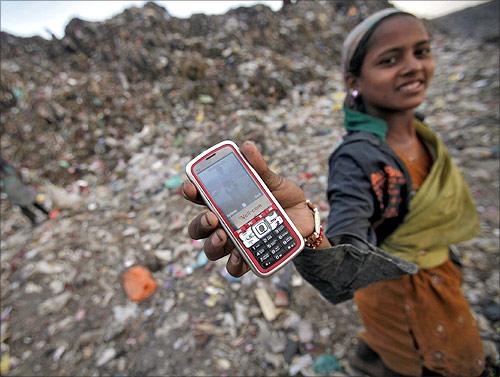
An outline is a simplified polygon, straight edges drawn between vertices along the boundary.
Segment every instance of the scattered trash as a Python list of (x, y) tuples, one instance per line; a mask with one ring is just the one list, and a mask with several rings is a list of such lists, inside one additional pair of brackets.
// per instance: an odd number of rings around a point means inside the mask
[(155, 257), (163, 264), (168, 263), (172, 261), (172, 256), (173, 254), (171, 250), (155, 250), (154, 253)]
[(3, 353), (0, 359), (0, 374), (8, 373), (10, 368), (10, 357), (8, 353)]
[(231, 368), (231, 364), (229, 360), (225, 359), (217, 359), (216, 361), (216, 365), (218, 369), (225, 371), (229, 370)]
[(298, 342), (288, 338), (287, 341), (283, 355), (286, 362), (289, 364), (298, 352), (299, 350), (299, 346)]
[(122, 282), (124, 290), (130, 300), (135, 301), (142, 301), (146, 299), (152, 295), (155, 291), (157, 287), (157, 284), (152, 275), (151, 272), (144, 267), (140, 266), (134, 266), (129, 269), (123, 273), (122, 278)]
[(62, 281), (58, 280), (54, 280), (50, 282), (49, 287), (51, 289), (53, 294), (56, 295), (62, 293), (64, 290), (64, 284)]
[(335, 356), (328, 354), (322, 354), (315, 359), (313, 364), (313, 368), (314, 372), (323, 375), (329, 375), (333, 372), (342, 372), (343, 369), (338, 360)]
[(43, 316), (61, 311), (66, 305), (71, 298), (72, 294), (68, 292), (64, 292), (64, 293), (49, 299), (45, 301), (39, 306), (38, 310), (39, 314)]
[(300, 372), (304, 369), (310, 366), (313, 362), (311, 355), (307, 354), (299, 357), (295, 357), (292, 361), (292, 363), (289, 369), (289, 375), (294, 376)]
[(204, 302), (207, 307), (212, 307), (216, 306), (220, 299), (221, 299), (220, 295), (216, 294), (210, 294), (204, 301)]
[(25, 292), (28, 294), (36, 293), (40, 293), (43, 290), (41, 286), (38, 285), (31, 282), (28, 282), (25, 287)]
[(290, 305), (289, 296), (288, 292), (280, 289), (276, 291), (274, 299), (274, 304), (278, 307), (287, 307)]
[(79, 309), (75, 315), (75, 320), (77, 321), (81, 321), (85, 318), (86, 312), (86, 310), (84, 309)]
[(113, 348), (108, 348), (107, 350), (106, 348), (98, 358), (96, 363), (97, 367), (103, 366), (111, 360), (115, 358), (116, 354), (116, 350)]
[(170, 188), (168, 189), (173, 189), (177, 188), (181, 186), (183, 182), (183, 179), (179, 176), (175, 175), (177, 176), (172, 177), (165, 181), (165, 187)]
[(269, 353), (265, 353), (264, 357), (267, 363), (271, 364), (274, 368), (278, 369), (278, 368), (282, 367), (283, 363), (284, 360), (282, 355)]
[(60, 210), (56, 208), (57, 209), (51, 209), (53, 210), (49, 211), (49, 216), (48, 214), (49, 219), (53, 220), (57, 218), (59, 216), (60, 212)]
[(143, 314), (144, 314), (145, 317), (149, 317), (153, 315), (155, 311), (155, 308), (149, 308), (145, 310)]
[(500, 320), (500, 304), (496, 302), (488, 301), (490, 302), (486, 302), (483, 306), (483, 312), (486, 318), (492, 322), (496, 322)]
[(214, 99), (209, 95), (200, 95), (199, 97), (199, 101), (203, 104), (212, 104), (214, 103)]
[(61, 263), (53, 262), (49, 262), (45, 260), (42, 260), (35, 265), (35, 271), (44, 274), (56, 274), (61, 273), (66, 271), (65, 265)]
[(309, 322), (305, 320), (301, 320), (299, 324), (298, 325), (298, 332), (299, 338), (302, 343), (308, 343), (312, 341), (314, 337), (314, 334), (312, 326)]
[(166, 313), (170, 312), (171, 310), (175, 305), (175, 300), (171, 299), (166, 299), (163, 305), (163, 311)]
[(488, 340), (484, 341), (483, 339), (483, 347), (486, 360), (487, 359), (495, 366), (498, 368), (500, 365), (500, 357), (499, 352), (497, 346), (493, 341)]
[(63, 346), (59, 346), (54, 352), (52, 357), (55, 362), (57, 362), (61, 357), (63, 355), (67, 348), (67, 345), (61, 345)]
[(129, 318), (133, 318), (137, 316), (137, 310), (138, 312), (137, 304), (133, 303), (130, 303), (126, 306), (115, 306), (113, 309), (114, 318), (118, 323), (122, 323), (126, 322)]
[(70, 193), (63, 189), (54, 185), (50, 184), (46, 186), (46, 190), (51, 199), (54, 206), (60, 209), (77, 209), (82, 203), (82, 198), (78, 195)]
[(281, 332), (271, 332), (273, 333), (269, 333), (269, 337), (266, 341), (270, 351), (274, 354), (280, 354), (284, 352), (286, 348), (287, 343), (287, 339), (285, 334)]
[(257, 288), (254, 292), (258, 303), (264, 316), (267, 321), (273, 321), (278, 315), (278, 311), (268, 293), (265, 289), (261, 288)]
[(204, 266), (209, 262), (207, 258), (205, 253), (202, 250), (198, 255), (195, 262), (190, 266), (192, 270), (195, 270)]
[(188, 274), (188, 273), (185, 268), (178, 264), (174, 263), (167, 266), (167, 270), (172, 277), (179, 279), (186, 277)]

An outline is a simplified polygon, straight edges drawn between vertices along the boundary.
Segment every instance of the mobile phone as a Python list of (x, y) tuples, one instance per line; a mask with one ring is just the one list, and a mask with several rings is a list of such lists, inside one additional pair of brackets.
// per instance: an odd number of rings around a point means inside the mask
[(234, 142), (227, 140), (217, 144), (200, 154), (189, 162), (186, 167), (186, 173), (189, 179), (197, 188), (208, 207), (216, 214), (222, 226), (237, 249), (255, 274), (260, 277), (267, 277), (276, 272), (295, 257), (304, 247), (305, 243), (303, 238), (288, 216), (263, 181), (241, 153)]

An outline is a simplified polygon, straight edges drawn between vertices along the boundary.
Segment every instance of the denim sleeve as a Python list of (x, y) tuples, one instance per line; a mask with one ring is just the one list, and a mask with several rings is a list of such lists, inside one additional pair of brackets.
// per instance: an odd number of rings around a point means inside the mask
[(320, 292), (323, 297), (332, 303), (336, 304), (351, 299), (357, 289), (363, 288), (377, 281), (395, 279), (408, 274), (414, 274), (419, 271), (415, 264), (399, 259), (388, 254), (363, 240), (351, 235), (345, 235), (335, 238), (333, 242), (334, 246), (330, 248), (317, 250), (305, 248), (294, 260), (295, 267), (304, 279)]
[(326, 235), (330, 240), (337, 236), (348, 233), (356, 235), (369, 243), (376, 244), (376, 236), (370, 221), (374, 214), (375, 201), (371, 189), (371, 185), (369, 179), (359, 165), (349, 155), (342, 154), (332, 156), (329, 163), (329, 174), (327, 192), (327, 196), (330, 207), (330, 211), (327, 223)]

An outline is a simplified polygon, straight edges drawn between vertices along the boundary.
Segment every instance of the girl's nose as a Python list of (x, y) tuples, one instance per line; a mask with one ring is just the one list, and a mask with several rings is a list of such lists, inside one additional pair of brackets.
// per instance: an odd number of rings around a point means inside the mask
[(404, 62), (405, 63), (403, 69), (402, 74), (405, 75), (409, 74), (422, 69), (423, 65), (422, 66), (422, 61), (415, 56), (412, 51), (412, 53), (410, 53), (406, 54)]

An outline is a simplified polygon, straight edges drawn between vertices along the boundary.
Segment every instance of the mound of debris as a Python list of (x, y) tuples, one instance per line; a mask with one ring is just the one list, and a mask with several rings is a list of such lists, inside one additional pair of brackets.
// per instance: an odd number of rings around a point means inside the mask
[[(347, 359), (360, 326), (353, 301), (334, 306), (323, 301), (292, 269), (266, 280), (248, 274), (238, 280), (226, 274), (225, 259), (215, 264), (204, 259), (203, 243), (189, 239), (185, 225), (200, 209), (187, 203), (179, 192), (185, 164), (203, 148), (223, 139), (254, 140), (274, 170), (299, 183), (311, 200), (319, 205), (323, 219), (329, 211), (325, 196), (328, 157), (342, 137), (343, 82), (338, 63), (341, 42), (348, 29), (367, 14), (388, 4), (374, 1), (300, 1), (274, 13), (264, 6), (235, 9), (222, 16), (197, 15), (185, 20), (173, 18), (163, 8), (151, 3), (130, 9), (102, 23), (71, 20), (62, 39), (20, 38), (2, 33), (0, 105), (2, 154), (19, 166), (26, 181), (40, 184), (48, 207), (61, 211), (32, 230), (24, 217), (5, 200), (1, 200), (0, 309), (0, 375), (303, 375), (358, 375), (350, 369)], [(429, 124), (441, 135), (470, 185), (481, 217), (482, 235), (457, 247), (463, 263), (464, 291), (477, 319), (490, 365), (498, 367), (498, 345), (500, 339), (498, 177), (499, 140), (498, 47), (437, 32), (433, 33), (436, 74), (426, 103), (421, 108)], [(284, 286), (291, 293), (288, 305), (275, 294)]]
[(482, 42), (498, 44), (499, 38), (499, 25), (498, 21), (500, 16), (499, 0), (492, 0), (492, 1), (472, 7), (441, 17), (432, 20), (432, 23), (436, 25), (443, 31), (457, 37), (475, 39)]
[(178, 19), (170, 16), (165, 9), (151, 2), (140, 8), (131, 8), (104, 22), (89, 22), (74, 18), (67, 26), (63, 39), (20, 38), (1, 32), (2, 52), (0, 106), (2, 112), (3, 154), (15, 161), (22, 161), (27, 167), (41, 171), (45, 177), (66, 183), (76, 177), (69, 177), (62, 172), (60, 166), (69, 164), (77, 178), (88, 171), (98, 158), (111, 170), (119, 160), (131, 157), (123, 147), (124, 138), (149, 126), (164, 125), (173, 139), (186, 136), (202, 113), (205, 120), (220, 123), (220, 116), (244, 109), (265, 109), (275, 106), (291, 92), (292, 88), (316, 80), (327, 80), (327, 70), (338, 64), (341, 42), (347, 30), (365, 15), (386, 5), (385, 1), (357, 2), (300, 2), (275, 13), (263, 5), (235, 9), (222, 16), (195, 15), (188, 19)]

